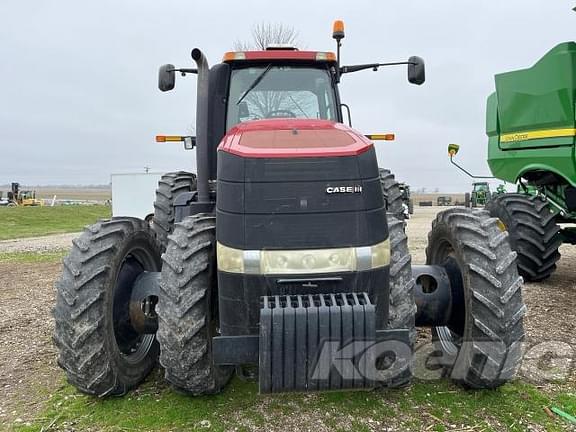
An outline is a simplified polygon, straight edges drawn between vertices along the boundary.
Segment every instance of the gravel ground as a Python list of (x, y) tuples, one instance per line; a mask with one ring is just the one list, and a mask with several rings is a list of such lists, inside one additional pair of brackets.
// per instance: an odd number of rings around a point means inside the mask
[(55, 363), (56, 355), (51, 339), (53, 325), (51, 311), (54, 300), (54, 281), (60, 271), (61, 263), (47, 263), (25, 264), (0, 263), (0, 285), (3, 291), (0, 307), (0, 395), (0, 429), (2, 424), (9, 424), (21, 417), (29, 420), (35, 417), (47, 395), (40, 394), (38, 388), (54, 389), (61, 381), (61, 374)]
[(78, 237), (80, 233), (66, 233), (40, 237), (35, 237), (18, 239), (4, 240), (0, 241), (0, 253), (31, 252), (43, 252), (57, 250), (67, 249), (71, 246), (71, 242), (74, 238)]
[[(3, 299), (0, 303), (0, 393), (0, 426), (13, 423), (17, 419), (23, 422), (33, 419), (41, 409), (43, 400), (63, 382), (63, 375), (56, 365), (56, 353), (51, 341), (53, 324), (50, 312), (54, 301), (54, 283), (61, 270), (61, 263), (16, 264), (10, 263), (0, 263), (0, 285), (3, 291)], [(576, 306), (576, 248), (564, 245), (561, 250), (563, 256), (556, 273), (547, 281), (537, 284), (527, 284), (523, 292), (529, 310), (525, 323), (529, 348), (546, 341), (555, 341), (576, 347), (576, 324), (573, 319)], [(416, 213), (407, 225), (413, 262), (418, 265), (425, 262), (426, 234), (435, 215), (442, 208), (417, 208)], [(5, 241), (0, 242), (0, 252), (39, 251), (68, 248), (76, 233), (44, 237)], [(567, 384), (548, 384), (543, 387), (552, 391)], [(525, 372), (532, 379), (539, 379)], [(425, 330), (421, 337), (426, 338)], [(574, 384), (572, 376), (570, 385)]]

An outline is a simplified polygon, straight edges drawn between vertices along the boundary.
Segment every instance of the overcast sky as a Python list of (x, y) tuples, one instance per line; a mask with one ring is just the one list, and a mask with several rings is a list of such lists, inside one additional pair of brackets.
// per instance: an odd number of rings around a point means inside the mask
[(486, 98), (493, 90), (495, 73), (528, 67), (558, 43), (574, 39), (575, 2), (562, 0), (465, 0), (281, 1), (103, 0), (1, 0), (0, 13), (0, 185), (14, 180), (26, 184), (106, 184), (113, 172), (141, 172), (146, 165), (159, 172), (194, 169), (194, 155), (177, 144), (155, 144), (154, 135), (185, 133), (194, 122), (195, 102), (195, 77), (178, 79), (175, 91), (162, 94), (157, 88), (157, 66), (166, 63), (192, 67), (190, 52), (195, 46), (203, 49), (211, 64), (219, 62), (223, 53), (231, 49), (235, 40), (249, 39), (252, 26), (263, 21), (294, 26), (304, 47), (313, 50), (334, 50), (330, 24), (335, 19), (343, 19), (347, 28), (341, 56), (344, 64), (404, 60), (415, 54), (426, 59), (427, 81), (422, 87), (407, 84), (405, 67), (361, 72), (342, 77), (341, 98), (351, 106), (354, 127), (364, 133), (395, 132), (396, 142), (377, 143), (380, 165), (392, 169), (398, 177), (416, 187), (458, 192), (469, 188), (470, 180), (451, 167), (447, 158), (446, 145), (453, 142), (461, 144), (460, 161), (477, 174), (488, 173), (484, 127)]

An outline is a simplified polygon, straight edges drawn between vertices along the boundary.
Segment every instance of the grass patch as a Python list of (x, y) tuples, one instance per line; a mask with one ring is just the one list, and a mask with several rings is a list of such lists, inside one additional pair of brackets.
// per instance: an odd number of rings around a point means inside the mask
[(568, 425), (561, 420), (549, 418), (542, 409), (546, 406), (557, 406), (572, 414), (576, 404), (576, 395), (568, 393), (548, 396), (529, 384), (518, 382), (511, 383), (495, 391), (465, 391), (445, 381), (430, 383), (416, 383), (407, 389), (365, 392), (347, 392), (308, 394), (286, 394), (270, 396), (258, 396), (256, 384), (234, 379), (224, 392), (216, 396), (194, 397), (179, 394), (167, 387), (157, 371), (143, 386), (122, 398), (99, 399), (81, 395), (68, 385), (64, 385), (48, 400), (45, 412), (40, 414), (37, 421), (27, 426), (16, 426), (17, 431), (36, 431), (50, 425), (56, 430), (72, 429), (79, 430), (87, 429), (104, 431), (175, 430), (196, 430), (209, 429), (213, 431), (233, 430), (281, 430), (322, 429), (359, 431), (381, 429), (388, 426), (401, 430), (421, 430), (444, 431), (473, 427), (485, 431), (501, 430), (524, 431), (531, 425), (538, 425), (548, 431), (565, 431)]
[(100, 219), (111, 217), (111, 207), (102, 205), (86, 206), (76, 206), (34, 207), (18, 207), (12, 208), (0, 207), (0, 240), (39, 236), (52, 234), (74, 232), (79, 231), (85, 226), (93, 223)]
[(61, 261), (68, 252), (68, 250), (61, 249), (63, 250), (57, 250), (42, 252), (18, 252), (0, 253), (0, 263), (41, 263), (45, 262), (52, 263)]

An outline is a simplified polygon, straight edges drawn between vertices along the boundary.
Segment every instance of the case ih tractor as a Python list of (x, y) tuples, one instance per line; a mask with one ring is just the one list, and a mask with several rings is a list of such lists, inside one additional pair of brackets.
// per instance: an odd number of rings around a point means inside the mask
[[(488, 99), (487, 107), (488, 163), (494, 177), (509, 182), (518, 184), (518, 193), (494, 195), (485, 207), (491, 215), (500, 219), (510, 234), (511, 245), (518, 254), (519, 273), (528, 281), (538, 281), (548, 278), (556, 268), (556, 263), (560, 257), (558, 249), (562, 243), (576, 244), (576, 229), (568, 225), (576, 222), (576, 163), (574, 159), (576, 127), (576, 83), (574, 79), (576, 72), (576, 42), (561, 43), (550, 51), (531, 68), (500, 74), (495, 77), (496, 91)], [(452, 147), (452, 155), (458, 150)]]
[[(159, 87), (163, 92), (174, 88), (176, 72), (197, 74), (196, 138), (162, 137), (160, 141), (184, 140), (196, 149), (197, 174), (179, 172), (165, 175), (159, 185), (153, 226), (134, 218), (113, 218), (86, 228), (64, 261), (63, 273), (57, 284), (55, 342), (59, 350), (59, 362), (70, 382), (83, 392), (100, 396), (123, 394), (140, 383), (159, 360), (168, 382), (178, 389), (193, 395), (219, 393), (234, 373), (258, 376), (260, 393), (405, 386), (411, 379), (416, 325), (432, 327), (437, 350), (431, 359), (453, 380), (474, 388), (494, 388), (512, 378), (520, 360), (524, 308), (514, 253), (499, 222), (481, 210), (451, 209), (438, 215), (430, 232), (426, 266), (412, 266), (402, 222), (394, 217), (394, 204), (402, 198), (390, 172), (379, 171), (373, 141), (343, 123), (338, 84), (343, 75), (387, 65), (379, 63), (342, 66), (335, 54), (273, 47), (264, 51), (230, 52), (212, 68), (199, 48), (191, 51), (198, 68), (177, 69), (169, 64), (160, 68)], [(410, 83), (424, 83), (423, 60), (413, 56), (407, 63)], [(335, 23), (334, 36), (339, 47), (344, 34), (342, 22)]]

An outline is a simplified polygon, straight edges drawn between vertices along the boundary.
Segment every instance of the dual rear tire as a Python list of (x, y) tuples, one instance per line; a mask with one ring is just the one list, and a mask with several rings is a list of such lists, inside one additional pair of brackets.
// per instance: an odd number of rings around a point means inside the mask
[(399, 184), (394, 175), (391, 171), (387, 169), (379, 168), (380, 182), (385, 202), (386, 211), (397, 219), (401, 221), (406, 219), (403, 202), (402, 193)]
[(196, 174), (180, 171), (164, 174), (161, 178), (158, 184), (154, 206), (154, 214), (152, 220), (152, 228), (164, 251), (168, 244), (168, 236), (173, 232), (175, 224), (175, 210), (174, 203), (180, 194), (196, 191)]
[(428, 265), (437, 265), (446, 268), (452, 288), (452, 314), (450, 322), (447, 326), (432, 328), (432, 337), (436, 350), (430, 359), (431, 368), (440, 368), (443, 375), (466, 387), (481, 389), (498, 387), (513, 378), (520, 365), (524, 335), (523, 320), (526, 310), (521, 293), (522, 279), (518, 274), (516, 263), (516, 253), (511, 249), (507, 233), (496, 218), (491, 218), (487, 211), (455, 208), (441, 212), (433, 223), (426, 251)]

